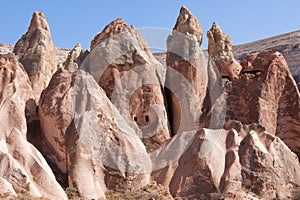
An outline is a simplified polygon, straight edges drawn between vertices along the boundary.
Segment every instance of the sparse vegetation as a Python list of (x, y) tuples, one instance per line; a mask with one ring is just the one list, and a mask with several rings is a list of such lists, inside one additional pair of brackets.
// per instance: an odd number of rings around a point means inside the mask
[(138, 190), (134, 191), (127, 191), (122, 193), (120, 192), (110, 191), (106, 193), (106, 196), (107, 200), (169, 200), (173, 199), (168, 190), (162, 186), (160, 185), (158, 185), (154, 182), (152, 182), (152, 183)]

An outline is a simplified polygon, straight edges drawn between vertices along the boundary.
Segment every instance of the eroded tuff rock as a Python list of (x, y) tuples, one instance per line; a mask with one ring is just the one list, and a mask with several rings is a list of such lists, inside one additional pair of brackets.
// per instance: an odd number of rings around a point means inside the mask
[(102, 32), (96, 35), (91, 43), (91, 52), (82, 65), (81, 69), (89, 72), (104, 90), (106, 94), (112, 102), (118, 109), (128, 124), (133, 127), (139, 136), (142, 137), (149, 151), (153, 151), (157, 149), (170, 138), (167, 113), (165, 107), (163, 91), (162, 89), (164, 85), (166, 70), (163, 65), (158, 62), (152, 54), (147, 43), (134, 27), (130, 27), (121, 19), (116, 19), (104, 28)]
[(113, 37), (115, 35), (117, 35), (123, 32), (130, 31), (133, 26), (131, 27), (128, 26), (122, 18), (117, 18), (117, 19), (113, 21), (109, 24), (99, 33), (95, 36), (91, 42), (90, 47), (91, 52), (95, 47), (96, 47), (103, 41)]
[(63, 64), (63, 67), (68, 70), (74, 71), (78, 70), (83, 61), (88, 54), (88, 51), (83, 50), (80, 44), (81, 43), (77, 43), (75, 47), (70, 51), (66, 60)]
[(197, 18), (191, 14), (191, 12), (184, 6), (182, 6), (174, 28), (172, 29), (176, 31), (184, 34), (191, 39), (196, 41), (201, 45), (203, 37), (203, 31), (201, 26)]
[[(199, 199), (205, 196), (209, 197), (213, 193), (223, 193), (235, 199), (248, 199), (246, 193), (254, 193), (260, 197), (270, 199), (277, 197), (282, 198), (293, 197), (293, 192), (300, 188), (300, 167), (298, 158), (279, 138), (265, 132), (264, 128), (258, 125), (254, 124), (248, 126), (240, 124), (238, 130), (231, 128), (229, 130), (219, 129), (215, 130), (207, 129), (203, 129), (197, 132), (186, 132), (179, 136), (175, 136), (172, 140), (176, 138), (177, 141), (169, 143), (166, 148), (182, 147), (185, 143), (182, 137), (190, 138), (191, 142), (178, 160), (174, 160), (169, 166), (158, 170), (152, 173), (152, 178), (165, 186), (169, 187), (172, 196), (190, 199)], [(163, 158), (169, 153), (159, 153), (155, 156)]]
[(13, 46), (14, 45), (9, 45), (0, 43), (0, 54), (7, 54), (12, 52)]
[(208, 78), (207, 71), (207, 64), (200, 46), (202, 39), (202, 29), (197, 19), (184, 7), (181, 7), (177, 22), (172, 33), (167, 40), (167, 53), (166, 57), (167, 71), (166, 86), (170, 91), (168, 94), (168, 102), (170, 115), (170, 123), (172, 126), (172, 134), (174, 135), (179, 132), (198, 129), (199, 119), (202, 113), (201, 111), (206, 94)]
[(40, 102), (39, 115), (44, 136), (45, 145), (42, 151), (61, 171), (68, 174), (68, 185), (77, 189), (81, 197), (92, 199), (97, 199), (105, 196), (104, 193), (108, 190), (113, 190), (122, 191), (138, 189), (148, 183), (149, 175), (151, 168), (151, 163), (149, 157), (143, 144), (132, 128), (128, 126), (117, 110), (111, 103), (104, 92), (95, 81), (92, 76), (81, 70), (73, 72), (63, 69), (58, 69), (51, 80), (49, 85), (43, 93)]
[(243, 69), (239, 80), (226, 83), (226, 90), (228, 94), (227, 99), (227, 117), (230, 119), (234, 119), (246, 124), (259, 123), (263, 125), (269, 133), (273, 134), (279, 137), (299, 156), (300, 154), (299, 146), (300, 140), (300, 101), (298, 89), (289, 70), (286, 62), (284, 58), (280, 53), (273, 51), (270, 51), (248, 56), (242, 61)]
[(35, 197), (42, 197), (58, 199), (67, 199), (66, 195), (60, 185), (56, 182), (55, 177), (42, 155), (37, 150), (37, 149), (26, 140), (26, 134), (27, 130), (26, 125), (26, 120), (27, 102), (32, 100), (34, 96), (28, 76), (23, 68), (18, 62), (16, 58), (13, 54), (6, 54), (4, 55), (0, 55), (0, 104), (1, 105), (0, 112), (1, 113), (0, 120), (0, 170), (1, 184), (4, 184), (0, 193), (3, 194), (5, 187), (14, 197), (16, 194), (11, 186), (24, 189), (26, 191), (31, 195)]
[[(104, 197), (119, 198), (123, 195), (142, 193), (146, 197), (163, 193), (170, 199), (169, 192), (162, 187), (167, 187), (173, 196), (185, 199), (217, 198), (216, 194), (235, 199), (278, 198), (295, 198), (293, 193), (300, 187), (299, 161), (292, 151), (283, 143), (282, 138), (299, 156), (299, 96), (285, 62), (281, 55), (275, 52), (269, 52), (248, 56), (241, 65), (233, 59), (231, 39), (223, 33), (215, 23), (208, 33), (209, 40), (209, 53), (212, 59), (207, 63), (199, 47), (202, 41), (203, 32), (199, 22), (186, 8), (182, 7), (174, 29), (167, 42), (168, 51), (167, 55), (168, 75), (165, 83), (166, 69), (155, 60), (143, 38), (134, 28), (127, 26), (122, 19), (115, 20), (93, 39), (89, 56), (76, 44), (64, 64), (64, 69), (59, 69), (42, 95), (40, 100), (39, 115), (42, 131), (38, 146), (54, 169), (58, 168), (63, 175), (66, 185), (78, 192), (79, 196), (88, 199), (98, 199)], [(55, 69), (46, 67), (52, 62), (49, 48), (52, 44), (48, 25), (41, 13), (35, 13), (27, 33), (18, 41), (15, 50), (31, 79), (31, 83), (22, 67), (12, 55), (0, 56), (0, 103), (1, 107), (0, 142), (0, 199), (4, 193), (15, 197), (19, 187), (33, 196), (57, 199), (65, 199), (66, 195), (56, 181), (52, 172), (42, 156), (26, 139), (30, 140), (30, 132), (36, 128), (29, 125), (38, 121), (35, 102), (41, 96), (33, 93), (32, 88), (38, 87), (39, 93), (45, 88), (49, 81), (43, 74), (52, 74)], [(201, 121), (219, 121), (223, 126), (221, 118), (224, 106), (216, 101), (226, 101), (221, 91), (211, 91), (220, 84), (218, 75), (210, 61), (215, 61), (223, 77), (230, 79), (225, 85), (228, 102), (227, 122), (223, 129), (199, 129), (199, 127), (209, 127)], [(232, 118), (247, 124), (256, 122), (263, 124), (266, 128), (256, 124), (244, 125), (237, 121), (230, 123)], [(149, 175), (152, 171), (152, 179), (163, 185), (149, 184)], [(173, 129), (170, 135), (166, 109)], [(164, 98), (164, 87), (169, 88), (167, 98)], [(0, 53), (11, 49), (0, 47)], [(29, 127), (26, 134), (26, 120)], [(78, 70), (79, 66), (87, 72)], [(167, 107), (165, 101), (170, 100)]]
[(1, 193), (0, 197), (17, 197), (17, 195), (13, 188), (13, 186), (6, 180), (0, 177), (0, 195)]
[(242, 170), (241, 172), (243, 180), (243, 186), (247, 189), (251, 190), (262, 198), (266, 198), (268, 199), (278, 197), (283, 199), (289, 197), (293, 197), (293, 192), (295, 189), (299, 189), (300, 184), (299, 161), (296, 156), (281, 139), (270, 134), (269, 134), (262, 129), (251, 130), (251, 125), (249, 132), (243, 140), (241, 141), (239, 151), (240, 162), (242, 166)]
[(34, 12), (31, 21), (30, 25), (27, 32), (19, 39), (15, 46), (13, 51), (17, 56), (24, 67), (29, 76), (34, 93), (36, 102), (38, 102), (40, 97), (41, 92), (46, 88), (53, 74), (57, 70), (56, 61), (56, 50), (53, 44), (48, 24), (42, 12)]
[(227, 78), (231, 80), (234, 79), (238, 79), (239, 75), (241, 71), (242, 67), (234, 58), (232, 51), (232, 42), (231, 38), (227, 35), (224, 34), (218, 25), (214, 22), (211, 28), (207, 33), (208, 41), (208, 51), (210, 59), (216, 64), (219, 70), (222, 77)]

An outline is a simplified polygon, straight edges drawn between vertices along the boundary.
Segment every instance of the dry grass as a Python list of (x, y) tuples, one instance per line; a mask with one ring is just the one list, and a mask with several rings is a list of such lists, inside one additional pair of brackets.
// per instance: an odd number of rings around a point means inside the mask
[(107, 200), (171, 200), (173, 199), (168, 190), (160, 185), (157, 185), (154, 181), (146, 186), (138, 190), (134, 191), (130, 191), (122, 192), (124, 193), (118, 192), (110, 191), (106, 193), (106, 196)]

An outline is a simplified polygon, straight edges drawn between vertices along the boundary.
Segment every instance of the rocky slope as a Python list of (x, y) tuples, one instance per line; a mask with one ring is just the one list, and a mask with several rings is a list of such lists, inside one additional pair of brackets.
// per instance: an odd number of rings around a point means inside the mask
[[(207, 33), (209, 41), (208, 52), (203, 52), (200, 47), (203, 37), (203, 32), (199, 20), (183, 5), (171, 34), (167, 40), (167, 53), (153, 55), (147, 43), (139, 32), (120, 18), (109, 23), (91, 42), (90, 50), (85, 52), (78, 43), (73, 49), (54, 49), (49, 26), (42, 12), (34, 13), (28, 30), (15, 45), (0, 45), (0, 198), (32, 198), (67, 199), (67, 194), (70, 199), (276, 199), (299, 199), (300, 183), (300, 95), (285, 58), (279, 51), (271, 50), (247, 55), (253, 46), (248, 44), (237, 57), (230, 36), (225, 34), (215, 22)], [(295, 53), (298, 47), (287, 45), (287, 39), (272, 38), (273, 44)], [(264, 50), (266, 46), (257, 44), (257, 51)]]

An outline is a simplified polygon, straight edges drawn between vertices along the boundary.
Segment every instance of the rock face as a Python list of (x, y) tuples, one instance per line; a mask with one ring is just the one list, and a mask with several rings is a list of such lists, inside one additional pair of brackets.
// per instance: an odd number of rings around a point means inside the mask
[(236, 58), (241, 61), (248, 55), (252, 53), (256, 53), (271, 50), (276, 50), (280, 52), (284, 57), (287, 61), (290, 70), (293, 76), (298, 84), (298, 88), (300, 89), (300, 69), (299, 65), (300, 61), (300, 31), (295, 31), (289, 33), (283, 34), (261, 40), (239, 45), (233, 47), (233, 52)]
[[(233, 56), (231, 38), (223, 32), (215, 22), (207, 33), (209, 41), (208, 52), (202, 52), (201, 47), (203, 32), (199, 21), (183, 5), (171, 35), (167, 39), (167, 53), (157, 54), (157, 61), (146, 42), (133, 26), (128, 26), (120, 17), (107, 25), (91, 42), (90, 51), (83, 51), (79, 43), (72, 49), (55, 49), (51, 39), (49, 26), (41, 12), (35, 12), (27, 32), (16, 44), (12, 54), (1, 55), (12, 51), (12, 46), (0, 44), (0, 198), (23, 198), (22, 194), (50, 199), (68, 199), (63, 186), (70, 198), (97, 199), (143, 198), (152, 199), (288, 199), (299, 199), (300, 183), (300, 95), (283, 55), (273, 50), (257, 54), (244, 55), (240, 64)], [(294, 45), (278, 46), (280, 50), (287, 49), (300, 50), (296, 40)], [(282, 44), (274, 40), (274, 45)]]
[(262, 198), (266, 198), (268, 199), (277, 197), (282, 198), (292, 197), (292, 191), (299, 188), (300, 179), (299, 168), (299, 161), (296, 156), (279, 138), (265, 132), (258, 130), (250, 130), (249, 133), (241, 142), (239, 152), (240, 162), (242, 166), (242, 172), (241, 170), (243, 184), (246, 189), (250, 189), (255, 193)]
[(184, 6), (182, 6), (180, 10), (180, 13), (177, 19), (177, 21), (173, 30), (184, 34), (193, 40), (197, 41), (201, 46), (203, 35), (203, 31), (201, 26), (197, 18), (191, 14), (191, 12)]
[(17, 195), (13, 188), (13, 187), (9, 182), (2, 178), (0, 178), (0, 194), (3, 194), (0, 197), (17, 197)]
[(245, 197), (245, 192), (252, 192), (263, 198), (270, 199), (277, 197), (282, 198), (293, 197), (293, 191), (300, 187), (300, 180), (299, 171), (300, 167), (299, 162), (295, 154), (278, 138), (264, 131), (263, 127), (254, 124), (249, 126), (241, 126), (239, 131), (232, 128), (228, 130), (221, 129), (217, 130), (203, 129), (192, 135), (194, 140), (178, 160), (168, 167), (157, 171), (152, 174), (153, 179), (162, 184), (169, 187), (172, 196), (190, 199), (197, 199), (212, 193), (223, 193), (231, 195), (238, 199)]
[(74, 71), (78, 70), (83, 61), (88, 54), (88, 51), (84, 51), (81, 47), (80, 43), (79, 43), (70, 51), (66, 60), (63, 64), (64, 68), (68, 70)]
[(288, 68), (286, 61), (280, 53), (272, 51), (270, 51), (246, 57), (242, 62), (243, 68), (240, 80), (230, 82), (225, 86), (228, 93), (227, 102), (227, 116), (228, 118), (240, 121), (246, 124), (255, 123), (259, 123), (263, 125), (269, 133), (276, 135), (282, 139), (291, 149), (299, 155), (299, 151), (300, 121), (299, 111), (300, 107), (300, 101), (298, 89)]
[(172, 33), (167, 40), (167, 50), (166, 63), (168, 67), (167, 75), (166, 86), (171, 92), (168, 93), (170, 116), (170, 123), (172, 126), (172, 136), (179, 132), (191, 130), (196, 130), (198, 126), (200, 117), (202, 113), (201, 111), (206, 92), (208, 79), (207, 74), (207, 65), (200, 47), (202, 39), (202, 29), (197, 19), (184, 7), (181, 7), (177, 21)]
[(120, 18), (117, 18), (117, 19), (113, 21), (109, 24), (99, 33), (95, 36), (91, 42), (90, 47), (91, 52), (95, 47), (96, 47), (103, 41), (113, 37), (113, 36), (130, 30), (135, 27), (130, 27), (126, 24), (124, 20)]
[(6, 54), (11, 53), (13, 49), (13, 45), (8, 45), (0, 43), (0, 54)]
[(146, 42), (134, 27), (130, 27), (121, 19), (116, 19), (104, 28), (102, 32), (96, 35), (91, 43), (91, 52), (82, 65), (81, 69), (89, 72), (104, 90), (106, 94), (112, 102), (118, 109), (128, 124), (133, 127), (143, 140), (149, 151), (153, 151), (157, 149), (170, 138), (167, 113), (165, 107), (163, 91), (162, 89), (164, 85), (166, 69), (153, 56)]
[(46, 90), (43, 93), (40, 102), (39, 115), (44, 136), (45, 143), (43, 153), (63, 172), (68, 174), (68, 182), (69, 187), (74, 187), (78, 190), (81, 197), (92, 199), (97, 199), (103, 197), (106, 190), (115, 190), (119, 191), (134, 190), (139, 188), (147, 184), (149, 180), (148, 174), (151, 168), (151, 163), (149, 157), (143, 144), (134, 131), (126, 123), (117, 110), (111, 103), (103, 91), (94, 80), (93, 77), (82, 71), (77, 71), (73, 72), (63, 69), (59, 69), (54, 75)]
[(26, 117), (27, 113), (25, 113), (27, 102), (32, 100), (35, 97), (31, 88), (29, 79), (24, 69), (18, 62), (16, 58), (13, 54), (6, 54), (4, 55), (0, 55), (0, 75), (1, 79), (0, 90), (1, 117), (0, 132), (0, 161), (1, 193), (6, 189), (10, 193), (14, 196), (17, 196), (12, 187), (17, 188), (21, 188), (28, 192), (31, 196), (59, 199), (67, 199), (66, 195), (60, 185), (56, 182), (55, 177), (42, 155), (26, 140), (26, 134), (27, 130), (26, 125)]
[(38, 102), (40, 97), (41, 92), (46, 88), (53, 74), (57, 70), (56, 61), (56, 50), (53, 44), (48, 24), (42, 12), (34, 12), (32, 18), (30, 25), (27, 32), (19, 39), (15, 46), (13, 51), (18, 57), (20, 62), (21, 62), (29, 76), (35, 96), (36, 103)]
[(238, 79), (241, 71), (242, 67), (234, 58), (232, 51), (232, 42), (231, 38), (227, 35), (224, 34), (220, 28), (216, 23), (213, 23), (212, 27), (211, 28), (207, 33), (208, 41), (208, 53), (210, 57), (210, 58), (217, 66), (219, 70), (222, 77), (227, 78), (230, 80), (234, 79)]

